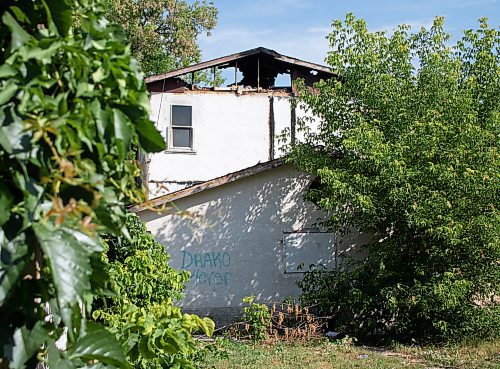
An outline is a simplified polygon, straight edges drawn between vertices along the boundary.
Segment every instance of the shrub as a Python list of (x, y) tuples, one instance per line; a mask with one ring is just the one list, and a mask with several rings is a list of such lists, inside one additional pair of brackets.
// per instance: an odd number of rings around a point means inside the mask
[(368, 246), (369, 258), (344, 269), (330, 273), (320, 272), (308, 274), (301, 284), (305, 304), (317, 303), (329, 314), (334, 314), (337, 324), (358, 336), (382, 332), (398, 339), (434, 340), (438, 341), (498, 335), (500, 325), (493, 326), (499, 320), (500, 240), (498, 141), (500, 134), (499, 96), (500, 92), (500, 64), (498, 60), (500, 32), (481, 19), (477, 30), (470, 30), (453, 46), (443, 28), (443, 18), (437, 18), (431, 28), (410, 33), (408, 26), (399, 26), (390, 36), (383, 32), (369, 32), (364, 21), (349, 14), (344, 22), (335, 21), (329, 38), (332, 48), (327, 61), (339, 77), (318, 83), (312, 92), (303, 89), (300, 98), (301, 104), (321, 120), (315, 133), (302, 122), (304, 141), (290, 148), (289, 160), (299, 168), (318, 176), (318, 184), (306, 196), (333, 215), (323, 222), (340, 233), (354, 227), (373, 235), (373, 240)]
[[(139, 171), (135, 162), (125, 159), (130, 144), (149, 152), (162, 150), (165, 146), (163, 139), (150, 120), (146, 86), (125, 42), (122, 30), (105, 20), (100, 0), (59, 0), (25, 1), (7, 0), (0, 2), (0, 284), (0, 366), (13, 368), (36, 367), (39, 361), (45, 361), (51, 368), (102, 367), (106, 365), (126, 367), (126, 360), (113, 336), (100, 325), (87, 321), (91, 300), (102, 286), (100, 233), (122, 233), (126, 201), (141, 201), (144, 193), (135, 186), (135, 177)], [(73, 15), (80, 14), (80, 28), (73, 28)], [(63, 335), (68, 339), (63, 349), (55, 344)]]
[(126, 217), (126, 225), (130, 238), (113, 236), (107, 236), (105, 240), (107, 247), (106, 258), (108, 262), (108, 269), (114, 290), (120, 294), (120, 298), (128, 301), (140, 307), (151, 304), (182, 299), (185, 285), (189, 280), (189, 272), (176, 270), (169, 265), (169, 256), (164, 246), (155, 240), (152, 234), (148, 232), (143, 222), (134, 214), (128, 213)]
[(193, 358), (198, 348), (192, 335), (196, 330), (211, 336), (215, 324), (208, 318), (203, 319), (195, 315), (182, 313), (181, 308), (173, 305), (174, 300), (182, 298), (182, 293), (189, 278), (188, 272), (176, 270), (168, 265), (169, 257), (163, 246), (154, 239), (137, 216), (133, 214), (126, 214), (126, 225), (130, 238), (114, 236), (106, 237), (107, 252), (104, 257), (107, 261), (107, 269), (114, 294), (100, 302), (100, 308), (94, 311), (93, 317), (103, 322), (121, 343), (130, 364), (137, 368), (168, 368), (172, 367), (189, 369), (193, 367)]
[(245, 330), (249, 333), (252, 340), (255, 341), (259, 341), (263, 340), (267, 338), (267, 334), (270, 324), (271, 318), (271, 314), (268, 307), (264, 304), (260, 304), (255, 302), (255, 296), (248, 296), (244, 298), (243, 297), (242, 302), (249, 305), (243, 308), (244, 313), (243, 320), (245, 324)]

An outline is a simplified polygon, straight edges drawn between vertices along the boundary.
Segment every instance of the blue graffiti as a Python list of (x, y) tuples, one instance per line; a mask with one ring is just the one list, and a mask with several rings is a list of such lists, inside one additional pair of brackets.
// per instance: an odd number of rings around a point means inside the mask
[(206, 272), (199, 269), (195, 269), (197, 270), (192, 271), (191, 278), (192, 281), (197, 284), (217, 285), (227, 285), (230, 281), (231, 273), (227, 272)]
[(191, 271), (191, 281), (196, 284), (209, 285), (227, 285), (230, 281), (231, 273), (223, 270), (231, 266), (231, 258), (228, 252), (223, 252), (192, 253), (188, 251), (182, 251), (182, 269)]
[(187, 251), (182, 251), (182, 269), (186, 269), (191, 267), (204, 268), (220, 268), (220, 269), (229, 267), (231, 263), (231, 259), (229, 253), (225, 252), (222, 253), (218, 252), (196, 253), (193, 254)]

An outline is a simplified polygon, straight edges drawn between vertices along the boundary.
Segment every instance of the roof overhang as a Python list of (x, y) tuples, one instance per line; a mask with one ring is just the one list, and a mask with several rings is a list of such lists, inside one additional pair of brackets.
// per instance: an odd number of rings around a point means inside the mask
[(211, 189), (254, 175), (266, 171), (283, 165), (284, 163), (283, 159), (276, 159), (274, 160), (257, 164), (253, 166), (209, 180), (199, 184), (194, 185), (178, 191), (149, 200), (144, 203), (133, 206), (128, 210), (135, 213), (147, 210), (154, 210), (159, 207), (183, 198)]
[(269, 59), (281, 64), (283, 66), (287, 66), (317, 72), (327, 77), (335, 77), (336, 75), (329, 67), (305, 61), (280, 54), (275, 51), (263, 47), (259, 47), (253, 49), (225, 56), (196, 64), (183, 68), (146, 78), (145, 80), (147, 84), (192, 73), (214, 67), (227, 67), (236, 66), (238, 61), (243, 61), (253, 57), (261, 57)]

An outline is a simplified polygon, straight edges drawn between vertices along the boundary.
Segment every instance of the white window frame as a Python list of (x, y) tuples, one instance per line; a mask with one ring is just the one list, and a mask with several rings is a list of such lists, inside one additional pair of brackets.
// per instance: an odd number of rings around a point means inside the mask
[[(170, 106), (169, 116), (170, 120), (167, 129), (167, 151), (173, 153), (195, 153), (195, 140), (194, 136), (193, 115), (193, 106), (186, 104), (181, 104), (171, 103)], [(182, 106), (191, 108), (191, 126), (173, 126), (173, 106)], [(174, 129), (181, 129), (190, 130), (191, 134), (191, 147), (175, 147), (173, 144), (173, 133)]]

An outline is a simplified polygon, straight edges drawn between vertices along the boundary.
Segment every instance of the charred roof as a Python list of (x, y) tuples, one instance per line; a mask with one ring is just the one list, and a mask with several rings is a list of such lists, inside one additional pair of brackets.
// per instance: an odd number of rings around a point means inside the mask
[(273, 88), (276, 77), (280, 74), (290, 74), (292, 85), (294, 80), (301, 78), (305, 80), (306, 85), (310, 86), (314, 83), (322, 79), (328, 79), (336, 76), (328, 67), (280, 54), (275, 51), (266, 48), (261, 47), (225, 56), (162, 74), (149, 77), (145, 80), (151, 90), (157, 91), (161, 82), (164, 91), (166, 79), (171, 85), (175, 80), (178, 85), (181, 77), (188, 75), (193, 76), (195, 72), (213, 68), (221, 69), (234, 68), (242, 73), (242, 80), (235, 80), (235, 85), (253, 86), (259, 89), (268, 89)]

